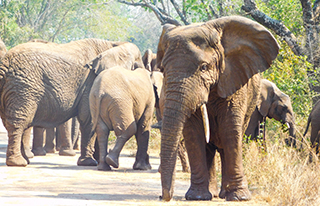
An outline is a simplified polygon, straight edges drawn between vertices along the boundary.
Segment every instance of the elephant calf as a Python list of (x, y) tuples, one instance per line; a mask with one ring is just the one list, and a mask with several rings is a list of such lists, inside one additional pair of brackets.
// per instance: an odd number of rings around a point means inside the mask
[[(90, 109), (94, 128), (97, 134), (100, 152), (98, 170), (111, 170), (110, 165), (117, 169), (119, 165), (119, 155), (124, 145), (131, 136), (135, 135), (138, 147), (135, 162), (132, 169), (143, 170), (152, 169), (149, 161), (149, 157), (147, 153), (152, 117), (155, 104), (155, 96), (153, 86), (150, 77), (150, 72), (142, 68), (138, 68), (133, 71), (118, 66), (109, 69), (102, 72), (96, 77), (89, 95)], [(117, 138), (114, 148), (107, 153), (109, 131), (114, 131)]]
[(260, 89), (260, 98), (258, 102), (257, 106), (250, 119), (250, 121), (245, 133), (247, 136), (251, 136), (252, 139), (257, 140), (259, 134), (259, 130), (260, 123), (265, 122), (266, 117), (274, 119), (288, 125), (289, 129), (289, 134), (292, 138), (290, 140), (286, 140), (286, 144), (296, 146), (295, 135), (295, 121), (294, 114), (289, 96), (284, 93), (273, 83), (266, 79), (262, 79)]

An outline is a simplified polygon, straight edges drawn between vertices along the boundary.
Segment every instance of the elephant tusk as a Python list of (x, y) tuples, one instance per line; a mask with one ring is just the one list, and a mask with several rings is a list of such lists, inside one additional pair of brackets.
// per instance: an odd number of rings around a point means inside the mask
[(290, 125), (287, 121), (286, 124), (290, 130)]
[(204, 127), (204, 129), (206, 141), (208, 144), (210, 140), (209, 125), (209, 121), (208, 116), (207, 109), (205, 104), (202, 104), (200, 108), (201, 110), (203, 121)]

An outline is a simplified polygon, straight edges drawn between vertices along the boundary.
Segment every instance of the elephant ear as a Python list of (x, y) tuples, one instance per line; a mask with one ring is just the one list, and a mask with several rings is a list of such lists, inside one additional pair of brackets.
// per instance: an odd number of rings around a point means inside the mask
[(247, 83), (252, 76), (269, 68), (272, 62), (277, 56), (279, 49), (279, 45), (271, 33), (263, 26), (247, 18), (238, 16), (232, 16), (230, 17), (225, 17), (210, 21), (207, 23), (209, 27), (213, 27), (221, 34), (221, 44), (224, 49), (224, 61), (225, 67), (220, 76), (218, 84), (218, 96), (225, 98), (231, 95)]
[(165, 51), (166, 43), (165, 36), (167, 32), (175, 28), (176, 28), (176, 26), (172, 24), (166, 24), (163, 26), (163, 30), (159, 40), (157, 52), (156, 63), (156, 68), (159, 68), (162, 73), (163, 71), (162, 61)]
[(87, 64), (86, 67), (87, 67), (92, 70), (94, 71), (94, 73), (98, 75), (101, 71), (100, 70), (100, 64), (102, 56), (101, 54), (99, 55), (94, 59)]
[(143, 63), (145, 67), (148, 71), (151, 71), (151, 66), (152, 56), (152, 52), (149, 48), (145, 53), (142, 58)]
[(257, 105), (258, 110), (260, 114), (264, 117), (266, 117), (267, 116), (274, 101), (275, 92), (274, 90), (273, 83), (272, 83), (265, 79), (262, 79), (261, 81), (260, 94), (259, 102)]

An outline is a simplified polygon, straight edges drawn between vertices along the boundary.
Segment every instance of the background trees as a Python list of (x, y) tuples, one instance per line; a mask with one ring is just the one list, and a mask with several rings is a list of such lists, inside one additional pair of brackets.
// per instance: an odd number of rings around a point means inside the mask
[(319, 6), (320, 0), (192, 0), (109, 0), (0, 0), (0, 36), (5, 43), (8, 49), (18, 44), (37, 38), (62, 43), (74, 40), (93, 37), (121, 41), (129, 41), (137, 44), (142, 53), (147, 49), (151, 49), (156, 52), (158, 40), (161, 32), (161, 25), (168, 23), (183, 25), (197, 22), (206, 21), (228, 15), (240, 15), (252, 18), (267, 27), (276, 37), (281, 47), (280, 53), (272, 68), (263, 73), (264, 77), (274, 82), (285, 92), (290, 96), (294, 105), (294, 110), (303, 122), (312, 107), (312, 101), (318, 100), (320, 88), (319, 66), (320, 62), (318, 45), (320, 12)]
[[(8, 48), (10, 48), (18, 44), (26, 42), (32, 39), (42, 39), (58, 43), (62, 43), (85, 38), (99, 38), (108, 39), (116, 41), (131, 41), (137, 44), (143, 52), (148, 48), (157, 46), (156, 39), (160, 34), (160, 24), (154, 16), (140, 8), (135, 8), (122, 5), (114, 1), (92, 0), (0, 0), (0, 36)], [(152, 36), (153, 41), (149, 40)], [(157, 29), (153, 28), (157, 25)]]

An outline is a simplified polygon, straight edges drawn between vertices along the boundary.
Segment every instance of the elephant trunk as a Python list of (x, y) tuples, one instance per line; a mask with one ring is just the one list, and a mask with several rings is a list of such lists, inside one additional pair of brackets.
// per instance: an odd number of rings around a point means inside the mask
[(185, 115), (178, 111), (171, 108), (165, 107), (163, 117), (162, 123), (161, 138), (161, 170), (162, 196), (162, 200), (168, 201), (172, 199), (175, 179), (175, 174), (176, 160), (178, 148), (178, 143), (182, 136), (182, 131), (185, 120)]
[(202, 99), (199, 95), (199, 92), (195, 92), (196, 85), (190, 85), (186, 86), (185, 82), (173, 82), (173, 83), (169, 81), (165, 84), (171, 87), (167, 87), (165, 93), (165, 99), (163, 113), (161, 136), (161, 171), (162, 193), (162, 200), (168, 201), (172, 198), (175, 178), (175, 173), (176, 159), (178, 148), (178, 144), (182, 136), (182, 132), (187, 118), (191, 116), (194, 111), (203, 104)]
[(296, 147), (296, 130), (295, 125), (293, 121), (288, 122), (286, 123), (289, 129), (289, 133), (290, 137), (287, 139), (285, 141), (288, 146), (291, 146)]

